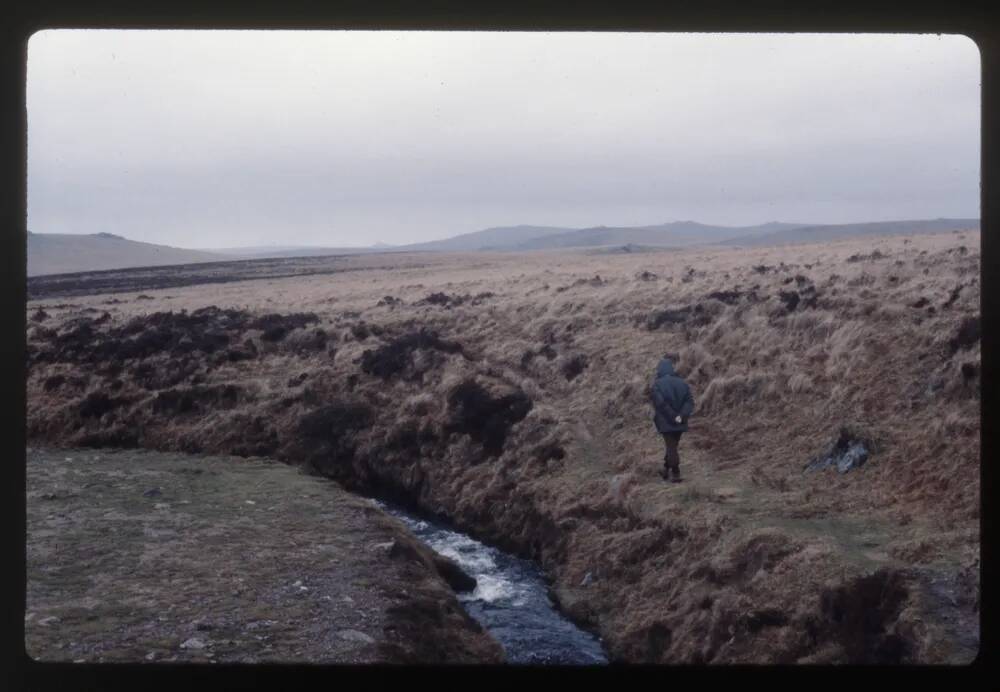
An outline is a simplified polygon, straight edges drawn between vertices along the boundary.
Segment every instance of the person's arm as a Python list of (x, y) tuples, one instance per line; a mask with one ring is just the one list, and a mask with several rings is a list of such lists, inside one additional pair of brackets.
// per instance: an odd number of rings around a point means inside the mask
[(694, 400), (689, 387), (686, 390), (684, 401), (681, 407), (680, 416), (685, 420), (690, 417), (694, 409)]

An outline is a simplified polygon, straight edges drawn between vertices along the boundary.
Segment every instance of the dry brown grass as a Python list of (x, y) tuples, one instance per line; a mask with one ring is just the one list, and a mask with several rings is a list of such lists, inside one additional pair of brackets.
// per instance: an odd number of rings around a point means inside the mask
[[(135, 384), (128, 369), (115, 376), (65, 361), (33, 365), (29, 374), (28, 432), (37, 437), (77, 444), (97, 431), (138, 430), (135, 445), (232, 453), (257, 440), (260, 452), (299, 462), (307, 453), (296, 427), (306, 414), (332, 402), (353, 402), (372, 411), (372, 420), (337, 440), (339, 465), (326, 471), (362, 489), (397, 492), (481, 535), (540, 559), (553, 575), (566, 610), (602, 629), (615, 655), (632, 660), (803, 660), (819, 654), (798, 644), (832, 572), (915, 565), (892, 555), (938, 555), (943, 569), (953, 569), (959, 548), (978, 548), (979, 484), (979, 340), (953, 347), (964, 320), (979, 317), (978, 232), (750, 250), (698, 249), (642, 255), (531, 254), (430, 257), (426, 266), (152, 291), (153, 301), (119, 294), (120, 304), (104, 305), (107, 296), (33, 302), (28, 317), (41, 305), (50, 316), (28, 332), (32, 348), (47, 349), (44, 332), (92, 308), (109, 312), (108, 326), (157, 311), (219, 306), (257, 313), (315, 312), (320, 322), (271, 345), (252, 329), (239, 336), (255, 342), (259, 356), (237, 362), (195, 361), (193, 376), (208, 384), (237, 384), (242, 392), (237, 403), (186, 416), (162, 416), (152, 410), (157, 393)], [(657, 360), (669, 351), (694, 391), (696, 412), (680, 451), (690, 490), (676, 494), (655, 477), (663, 446), (652, 427), (647, 388)], [(490, 457), (471, 435), (446, 431), (455, 409), (448, 396), (467, 380), (477, 382), (495, 399), (523, 391), (533, 405), (510, 429), (499, 455)], [(797, 546), (794, 559), (776, 558), (780, 576), (714, 581), (683, 566), (703, 563), (724, 541), (738, 547), (769, 526), (782, 526)], [(461, 353), (418, 348), (401, 373), (384, 379), (361, 371), (364, 354), (423, 327), (462, 345)], [(879, 448), (866, 465), (847, 474), (801, 472), (805, 463), (825, 449), (843, 424), (875, 440)], [(883, 531), (875, 548), (819, 534), (803, 517), (846, 517)], [(751, 631), (734, 624), (738, 609), (765, 602), (784, 610), (787, 624)], [(87, 395), (103, 390), (128, 401), (97, 418), (81, 419), (78, 408)], [(584, 594), (574, 586), (597, 563), (610, 559), (606, 578)], [(434, 292), (494, 296), (447, 306), (422, 302)], [(686, 532), (639, 550), (643, 533), (678, 525)], [(704, 590), (732, 594), (731, 606), (696, 607)], [(315, 326), (328, 334), (325, 349), (307, 350), (300, 343)], [(57, 374), (83, 381), (45, 390), (45, 381)], [(937, 548), (916, 551), (893, 547), (928, 540)], [(845, 660), (848, 649), (836, 647), (819, 660)], [(641, 568), (656, 553), (673, 567)], [(915, 644), (906, 656), (922, 660), (932, 655)], [(675, 311), (654, 330), (648, 320), (665, 311)], [(662, 588), (662, 573), (685, 584)], [(401, 299), (402, 305), (378, 305), (386, 295)], [(846, 261), (879, 250), (883, 258)], [(807, 561), (810, 546), (826, 546)]]

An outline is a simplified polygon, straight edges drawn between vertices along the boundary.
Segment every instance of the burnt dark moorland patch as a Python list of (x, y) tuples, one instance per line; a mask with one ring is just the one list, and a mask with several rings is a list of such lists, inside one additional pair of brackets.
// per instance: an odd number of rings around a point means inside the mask
[(398, 375), (409, 380), (419, 380), (434, 363), (425, 363), (423, 367), (416, 367), (414, 360), (414, 353), (419, 350), (443, 352), (449, 354), (464, 353), (462, 345), (455, 341), (451, 341), (440, 338), (437, 332), (423, 328), (418, 331), (405, 334), (395, 338), (377, 348), (364, 351), (361, 358), (361, 368), (364, 373), (387, 380)]
[(645, 319), (645, 325), (648, 330), (654, 331), (665, 325), (674, 325), (678, 324), (695, 327), (708, 325), (713, 320), (707, 311), (700, 303), (696, 305), (658, 311), (651, 314)]
[(434, 305), (444, 307), (449, 307), (462, 305), (467, 303), (473, 306), (477, 306), (487, 299), (495, 297), (494, 292), (483, 292), (474, 295), (468, 294), (447, 294), (443, 292), (433, 292), (415, 304), (418, 305)]
[(404, 264), (412, 268), (425, 267), (425, 262), (400, 257), (393, 252), (379, 253), (379, 261), (373, 264), (358, 256), (333, 255), (305, 257), (250, 259), (152, 267), (145, 267), (35, 276), (27, 277), (27, 292), (29, 300), (44, 298), (120, 293), (198, 285), (335, 274), (376, 269), (390, 269)]
[(467, 380), (454, 387), (448, 394), (449, 419), (445, 425), (445, 432), (466, 434), (481, 445), (488, 456), (497, 456), (501, 453), (508, 434), (511, 427), (526, 416), (532, 407), (532, 402), (525, 393), (519, 390), (495, 398), (483, 386), (473, 380)]
[(190, 312), (160, 312), (134, 317), (123, 325), (99, 329), (108, 320), (82, 317), (71, 321), (58, 330), (38, 330), (28, 349), (29, 364), (60, 363), (99, 365), (106, 367), (110, 364), (146, 358), (161, 354), (180, 359), (189, 354), (221, 354), (219, 361), (235, 361), (256, 357), (256, 347), (245, 341), (242, 347), (230, 347), (249, 330), (262, 330), (261, 339), (273, 342), (282, 340), (291, 331), (319, 321), (314, 313), (300, 313), (287, 315), (269, 314), (258, 317), (244, 311), (210, 306)]

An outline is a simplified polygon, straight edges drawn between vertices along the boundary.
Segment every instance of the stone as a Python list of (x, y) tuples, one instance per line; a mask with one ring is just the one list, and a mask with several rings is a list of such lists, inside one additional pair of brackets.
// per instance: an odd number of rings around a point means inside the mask
[(206, 648), (206, 643), (202, 640), (198, 638), (193, 638), (188, 639), (181, 644), (179, 648), (186, 649), (199, 650)]
[(386, 542), (372, 544), (369, 549), (375, 551), (390, 552), (394, 548), (396, 543), (394, 539)]
[(357, 630), (348, 629), (338, 631), (337, 636), (344, 640), (372, 644), (376, 641), (370, 636)]

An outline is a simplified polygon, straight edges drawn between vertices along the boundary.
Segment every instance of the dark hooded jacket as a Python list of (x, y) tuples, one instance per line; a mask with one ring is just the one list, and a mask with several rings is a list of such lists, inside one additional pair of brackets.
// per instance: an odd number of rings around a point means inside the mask
[[(672, 363), (669, 359), (665, 358), (658, 365), (652, 388), (652, 400), (655, 412), (654, 421), (657, 431), (661, 433), (670, 432), (683, 432), (688, 430), (687, 421), (694, 408), (694, 401), (687, 384), (675, 373)], [(683, 421), (679, 424), (674, 420), (679, 414)]]

